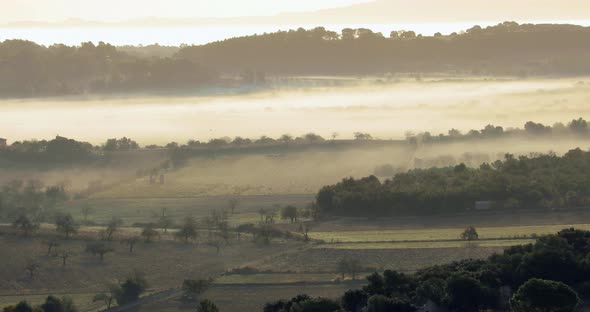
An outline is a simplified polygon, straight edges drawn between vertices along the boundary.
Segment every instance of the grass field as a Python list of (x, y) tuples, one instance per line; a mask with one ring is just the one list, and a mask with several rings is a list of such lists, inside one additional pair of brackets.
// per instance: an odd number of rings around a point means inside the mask
[(317, 273), (313, 274), (297, 273), (270, 273), (266, 274), (235, 275), (227, 275), (220, 278), (216, 279), (215, 284), (255, 284), (278, 283), (312, 282), (334, 281), (338, 276), (338, 274), (332, 273)]
[[(332, 243), (389, 242), (433, 241), (442, 240), (452, 240), (459, 239), (460, 235), (464, 228), (431, 228), (429, 229), (405, 229), (383, 230), (350, 230), (346, 231), (310, 232), (310, 237)], [(522, 238), (555, 233), (565, 228), (573, 227), (586, 230), (590, 230), (590, 224), (563, 224), (559, 225), (525, 226), (489, 227), (478, 227), (477, 231), (481, 239), (501, 239)]]
[[(122, 217), (128, 225), (138, 222), (153, 222), (157, 221), (163, 210), (173, 219), (178, 222), (187, 216), (193, 216), (197, 218), (207, 216), (211, 211), (221, 209), (228, 209), (230, 196), (201, 196), (203, 197), (169, 198), (128, 198), (92, 199), (72, 201), (65, 204), (60, 210), (72, 214), (76, 220), (83, 220), (82, 208), (88, 206), (91, 210), (87, 220), (100, 223), (106, 222), (114, 216)], [(313, 200), (313, 195), (306, 194), (296, 195), (242, 196), (235, 215), (231, 216), (230, 220), (233, 224), (256, 223), (261, 219), (257, 212), (260, 208), (273, 209), (277, 205), (286, 205), (291, 204), (302, 208)]]
[[(328, 244), (322, 244), (314, 247), (320, 249), (348, 249), (357, 250), (380, 249), (417, 249), (440, 248), (466, 248), (489, 247), (506, 247), (531, 243), (535, 241), (534, 239), (511, 239), (509, 240), (486, 240), (474, 242), (454, 241), (412, 242), (407, 242), (391, 243), (387, 242), (381, 243), (376, 243), (368, 242), (370, 243), (358, 242), (350, 243)], [(450, 249), (449, 252), (453, 252)]]
[[(265, 303), (282, 299), (289, 299), (300, 294), (307, 294), (313, 297), (321, 297), (337, 299), (346, 291), (351, 288), (359, 288), (360, 286), (352, 286), (349, 284), (340, 283), (342, 284), (320, 285), (299, 285), (295, 286), (291, 285), (279, 286), (259, 286), (250, 284), (214, 287), (205, 293), (202, 297), (212, 300), (218, 306), (220, 311), (225, 312), (239, 311), (250, 312), (262, 311)], [(139, 308), (139, 312), (164, 312), (195, 311), (195, 304), (189, 305), (183, 304), (176, 300), (168, 300)]]

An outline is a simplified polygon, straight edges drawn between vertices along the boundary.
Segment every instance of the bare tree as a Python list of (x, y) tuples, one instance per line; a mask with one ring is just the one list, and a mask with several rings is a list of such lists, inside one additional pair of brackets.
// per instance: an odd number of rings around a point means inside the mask
[(153, 225), (152, 224), (148, 224), (142, 231), (141, 235), (146, 243), (150, 243), (154, 241), (155, 238), (160, 237), (160, 233), (156, 230), (155, 230)]
[(75, 234), (78, 230), (78, 226), (76, 225), (74, 220), (71, 214), (58, 214), (55, 221), (57, 231), (63, 233), (67, 239), (69, 238), (71, 234)]
[(68, 250), (64, 249), (57, 253), (57, 256), (62, 259), (62, 267), (65, 268), (67, 264), (67, 260), (71, 257), (74, 256), (74, 253)]
[(129, 248), (129, 253), (133, 253), (133, 250), (136, 244), (140, 241), (140, 237), (138, 236), (133, 236), (122, 240), (121, 243), (126, 244)]
[(53, 248), (57, 247), (60, 245), (56, 240), (50, 239), (51, 240), (47, 240), (43, 241), (43, 243), (46, 247), (47, 245), (47, 256), (50, 256), (52, 253)]
[(120, 227), (123, 223), (122, 219), (118, 217), (113, 217), (109, 222), (105, 230), (106, 238), (107, 240), (111, 241), (114, 234), (114, 233), (118, 231)]
[(13, 227), (14, 227), (21, 231), (22, 235), (26, 237), (30, 236), (31, 234), (39, 229), (39, 223), (33, 221), (27, 216), (23, 214), (18, 217), (13, 223)]
[(26, 262), (25, 267), (25, 269), (28, 273), (31, 280), (34, 278), (34, 274), (39, 270), (40, 266), (36, 259), (30, 259)]
[(87, 224), (88, 222), (88, 216), (94, 212), (93, 208), (89, 206), (86, 205), (81, 208), (82, 214), (84, 218), (84, 224)]
[(104, 259), (104, 255), (106, 254), (114, 251), (114, 249), (102, 242), (96, 242), (92, 243), (89, 243), (86, 247), (86, 251), (91, 253), (96, 256), (99, 256), (101, 263)]
[(207, 243), (208, 246), (216, 248), (216, 254), (218, 255), (220, 254), (220, 250), (222, 246), (223, 243), (222, 240), (218, 239), (212, 239), (214, 240), (209, 240)]
[(239, 205), (240, 201), (238, 197), (230, 198), (228, 202), (230, 210), (232, 215), (234, 215), (235, 211), (235, 210)]

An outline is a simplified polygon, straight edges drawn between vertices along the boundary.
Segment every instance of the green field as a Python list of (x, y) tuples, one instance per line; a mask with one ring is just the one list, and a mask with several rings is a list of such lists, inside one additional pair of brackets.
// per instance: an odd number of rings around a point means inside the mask
[(319, 273), (315, 274), (295, 273), (269, 273), (267, 274), (232, 275), (225, 275), (215, 280), (215, 284), (256, 284), (279, 283), (311, 282), (316, 282), (333, 281), (340, 275), (333, 273)]
[(466, 248), (489, 247), (506, 247), (531, 243), (535, 241), (534, 239), (510, 239), (506, 240), (484, 240), (475, 242), (453, 241), (413, 242), (406, 242), (392, 243), (388, 242), (380, 243), (375, 243), (371, 242), (367, 243), (360, 242), (331, 244), (322, 244), (315, 247), (321, 249), (349, 249), (356, 250), (379, 249), (414, 249), (437, 248)]
[[(460, 238), (460, 235), (464, 228), (431, 228), (427, 229), (362, 230), (314, 232), (310, 232), (310, 237), (314, 239), (322, 240), (328, 243), (350, 243), (373, 242), (402, 242), (425, 241), (455, 240)], [(590, 224), (563, 224), (561, 225), (523, 226), (491, 227), (478, 227), (477, 231), (481, 239), (501, 239), (524, 238), (548, 234), (553, 234), (565, 228), (573, 227), (586, 230), (590, 230)]]

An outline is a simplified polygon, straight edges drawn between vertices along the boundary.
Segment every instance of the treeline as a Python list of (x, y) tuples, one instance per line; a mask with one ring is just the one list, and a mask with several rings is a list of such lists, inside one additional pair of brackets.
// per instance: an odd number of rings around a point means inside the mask
[(509, 211), (523, 209), (547, 209), (576, 208), (590, 204), (590, 153), (574, 148), (561, 157), (551, 154), (514, 157), (508, 153), (503, 161), (499, 160), (490, 164), (484, 163), (478, 168), (470, 168), (463, 164), (452, 167), (419, 169), (397, 174), (392, 178), (382, 182), (374, 176), (359, 179), (347, 178), (336, 184), (323, 187), (316, 196), (316, 203), (320, 214), (331, 215), (366, 216), (385, 216), (448, 213), (464, 211), (474, 209), (477, 202), (484, 202), (488, 209), (504, 209)]
[[(124, 47), (118, 48), (102, 42), (97, 45), (89, 42), (76, 46), (54, 45), (47, 47), (25, 40), (7, 40), (0, 43), (0, 97), (23, 97), (90, 93), (177, 90), (191, 90), (212, 84), (228, 86), (237, 83), (250, 84), (264, 82), (267, 76), (312, 75), (347, 75), (446, 72), (462, 74), (515, 75), (581, 75), (590, 73), (590, 65), (586, 60), (590, 53), (590, 28), (571, 25), (539, 25), (505, 22), (495, 26), (484, 28), (475, 26), (463, 33), (447, 35), (421, 36), (412, 31), (393, 31), (386, 37), (369, 29), (344, 29), (340, 34), (321, 27), (310, 30), (299, 29), (230, 39), (201, 46), (184, 46), (179, 48), (155, 46), (142, 48)], [(160, 55), (147, 58), (144, 54)]]
[(506, 22), (486, 28), (475, 26), (463, 33), (447, 35), (422, 36), (410, 31), (394, 31), (385, 35), (366, 29), (344, 29), (340, 34), (321, 27), (310, 30), (300, 29), (231, 39), (200, 46), (185, 47), (179, 51), (178, 57), (202, 64), (208, 64), (223, 72), (236, 72), (252, 70), (273, 75), (356, 75), (360, 74), (450, 72), (474, 74), (507, 75), (538, 75), (553, 74), (576, 75), (590, 73), (590, 66), (586, 60), (590, 52), (590, 28), (571, 25), (542, 24), (538, 25)]
[(408, 274), (387, 270), (380, 274), (376, 272), (366, 277), (368, 284), (361, 289), (346, 291), (338, 301), (301, 295), (289, 300), (281, 300), (269, 303), (264, 308), (264, 312), (284, 312), (305, 311), (332, 312), (336, 311), (355, 312), (363, 311), (382, 312), (444, 311), (471, 312), (492, 310), (521, 312), (540, 311), (552, 311), (575, 312), (581, 305), (581, 297), (586, 297), (590, 288), (590, 260), (587, 255), (590, 250), (590, 232), (571, 229), (562, 230), (556, 235), (551, 235), (539, 238), (536, 243), (508, 248), (501, 254), (496, 254), (485, 260), (468, 260), (430, 267)]
[(7, 40), (0, 43), (0, 97), (24, 97), (111, 92), (120, 92), (190, 88), (192, 89), (216, 82), (219, 77), (215, 71), (186, 59), (174, 57), (147, 58), (132, 54), (129, 48), (118, 49), (112, 45), (100, 42), (98, 45), (88, 42), (76, 47), (59, 44), (46, 47), (29, 41), (19, 40)]
[(512, 137), (521, 137), (526, 136), (531, 138), (540, 137), (561, 137), (565, 136), (586, 137), (590, 136), (590, 129), (586, 120), (582, 118), (578, 118), (573, 120), (566, 124), (558, 122), (551, 126), (531, 121), (526, 122), (523, 128), (511, 128), (505, 129), (501, 126), (489, 125), (480, 130), (472, 129), (465, 133), (455, 129), (449, 130), (447, 134), (432, 135), (429, 131), (415, 135), (409, 135), (406, 139), (413, 144), (421, 143), (465, 141), (479, 139), (494, 139)]

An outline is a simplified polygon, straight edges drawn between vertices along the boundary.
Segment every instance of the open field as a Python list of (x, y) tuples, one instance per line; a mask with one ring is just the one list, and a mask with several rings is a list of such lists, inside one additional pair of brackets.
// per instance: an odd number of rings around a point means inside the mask
[[(87, 242), (73, 239), (61, 241), (59, 249), (71, 251), (74, 255), (69, 259), (65, 269), (61, 264), (61, 259), (47, 256), (47, 247), (42, 244), (43, 238), (23, 238), (4, 235), (0, 237), (0, 249), (16, 251), (4, 254), (0, 268), (0, 287), (2, 294), (41, 293), (67, 293), (73, 291), (98, 292), (111, 282), (129, 275), (135, 270), (145, 273), (151, 288), (164, 288), (179, 287), (184, 279), (214, 277), (232, 268), (243, 265), (247, 262), (260, 259), (295, 248), (298, 244), (288, 242), (274, 243), (269, 247), (261, 247), (247, 241), (235, 242), (221, 249), (221, 253), (217, 256), (215, 248), (199, 245), (163, 241), (149, 244), (139, 242), (135, 247), (133, 253), (129, 252), (127, 246), (116, 241), (109, 243), (115, 252), (106, 254), (102, 263), (97, 257), (83, 251)], [(32, 280), (25, 270), (26, 262), (35, 260), (40, 265)]]
[[(282, 299), (289, 299), (300, 294), (307, 294), (313, 297), (339, 298), (346, 290), (353, 288), (360, 288), (362, 284), (335, 283), (324, 285), (297, 285), (271, 286), (250, 284), (226, 286), (222, 285), (216, 286), (205, 293), (202, 297), (213, 300), (222, 312), (240, 311), (249, 312), (261, 311), (265, 303)], [(184, 304), (176, 300), (168, 300), (140, 307), (139, 312), (164, 312), (193, 311), (195, 304), (190, 305)]]
[[(310, 232), (311, 238), (333, 243), (355, 243), (368, 242), (372, 243), (381, 242), (396, 242), (429, 241), (455, 240), (460, 238), (460, 234), (465, 229), (464, 228), (415, 229), (411, 230), (407, 229), (385, 230), (360, 230), (320, 232)], [(559, 225), (527, 226), (486, 227), (478, 227), (477, 229), (480, 239), (500, 239), (521, 238), (555, 233), (565, 228), (575, 227), (579, 229), (590, 230), (590, 224), (561, 224)], [(492, 245), (495, 242), (487, 242)]]
[(283, 253), (258, 262), (253, 266), (261, 270), (286, 271), (301, 273), (307, 272), (316, 273), (331, 273), (336, 272), (338, 262), (343, 259), (357, 259), (366, 267), (379, 270), (390, 269), (406, 272), (437, 264), (442, 264), (469, 258), (482, 259), (499, 252), (503, 251), (504, 247), (477, 247), (475, 248), (420, 248), (398, 249), (350, 249), (316, 248), (310, 249), (297, 253)]
[(331, 244), (322, 244), (314, 248), (323, 249), (350, 249), (357, 250), (380, 249), (408, 249), (437, 248), (466, 248), (489, 247), (506, 247), (531, 243), (535, 243), (535, 239), (510, 239), (506, 240), (482, 240), (473, 242), (457, 241), (443, 241), (421, 242), (398, 242), (394, 243), (386, 242), (360, 242)]

